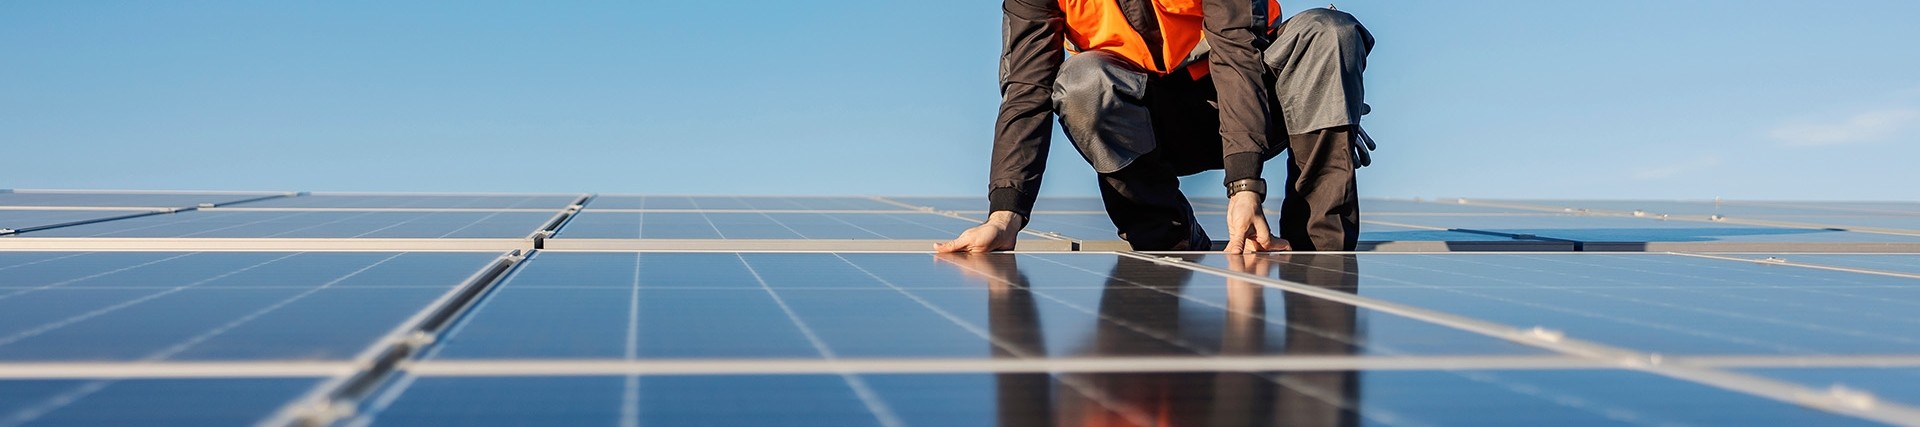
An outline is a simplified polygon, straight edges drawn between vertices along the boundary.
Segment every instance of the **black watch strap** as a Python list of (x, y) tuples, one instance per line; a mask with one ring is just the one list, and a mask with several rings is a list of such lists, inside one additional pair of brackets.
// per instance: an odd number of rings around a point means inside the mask
[(1264, 202), (1267, 192), (1267, 187), (1264, 179), (1256, 178), (1247, 178), (1228, 183), (1226, 184), (1228, 196), (1230, 198), (1242, 191), (1251, 191), (1258, 195), (1259, 201)]

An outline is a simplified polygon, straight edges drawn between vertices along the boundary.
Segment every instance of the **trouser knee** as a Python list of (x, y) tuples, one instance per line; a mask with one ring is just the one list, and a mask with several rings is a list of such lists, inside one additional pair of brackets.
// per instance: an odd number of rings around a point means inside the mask
[(1323, 39), (1338, 43), (1341, 47), (1359, 49), (1363, 51), (1370, 50), (1374, 42), (1373, 37), (1354, 16), (1345, 12), (1326, 8), (1316, 8), (1300, 12), (1285, 22), (1285, 31), (1313, 35), (1312, 39)]
[(1154, 148), (1151, 114), (1144, 101), (1147, 91), (1148, 75), (1115, 54), (1103, 51), (1088, 51), (1071, 56), (1063, 64), (1056, 78), (1052, 93), (1052, 101), (1063, 130), (1096, 171), (1103, 173), (1117, 171)]

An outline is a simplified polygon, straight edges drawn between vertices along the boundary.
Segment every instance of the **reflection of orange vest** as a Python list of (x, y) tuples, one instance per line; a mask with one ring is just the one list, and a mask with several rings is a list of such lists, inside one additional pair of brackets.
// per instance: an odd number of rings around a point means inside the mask
[[(1105, 50), (1119, 55), (1146, 69), (1162, 74), (1169, 73), (1189, 55), (1204, 36), (1202, 0), (1152, 0), (1162, 36), (1162, 62), (1156, 65), (1145, 38), (1131, 27), (1116, 0), (1058, 0), (1066, 25), (1066, 40), (1079, 51)], [(1269, 23), (1276, 21), (1281, 9), (1277, 0), (1269, 0)], [(1193, 76), (1205, 75), (1205, 62), (1198, 62), (1193, 67)]]

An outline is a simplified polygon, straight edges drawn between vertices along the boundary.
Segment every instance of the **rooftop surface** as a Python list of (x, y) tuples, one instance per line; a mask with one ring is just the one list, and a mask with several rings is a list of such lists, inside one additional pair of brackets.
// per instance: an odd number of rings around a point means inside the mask
[[(1241, 255), (1130, 252), (1092, 198), (1043, 198), (1015, 253), (935, 256), (928, 249), (983, 219), (984, 198), (669, 196), (570, 194), (435, 194), (0, 190), (0, 426), (33, 425), (881, 425), (1920, 425), (1920, 252), (1920, 202), (1364, 200), (1361, 252)], [(1222, 229), (1224, 205), (1195, 200), (1203, 224)]]

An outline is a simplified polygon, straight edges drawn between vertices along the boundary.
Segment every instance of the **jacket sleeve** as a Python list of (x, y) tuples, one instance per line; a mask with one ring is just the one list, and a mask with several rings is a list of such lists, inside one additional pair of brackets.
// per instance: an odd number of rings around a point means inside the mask
[(1012, 211), (1029, 218), (1042, 179), (1052, 134), (1053, 105), (1050, 97), (1054, 81), (1064, 58), (1062, 41), (1064, 20), (1055, 0), (1003, 0), (1003, 43), (999, 71), (1000, 89), (1002, 100), (996, 121), (991, 165), (989, 198), (991, 211)]
[[(1253, 2), (1248, 0), (1204, 0), (1204, 26), (1210, 47), (1209, 66), (1218, 97), (1225, 181), (1229, 183), (1242, 179), (1261, 177), (1262, 154), (1269, 145), (1270, 110), (1267, 101), (1271, 95), (1263, 80), (1264, 70), (1260, 47), (1256, 45), (1256, 31), (1252, 12)], [(1278, 16), (1280, 10), (1268, 10), (1269, 16)]]

